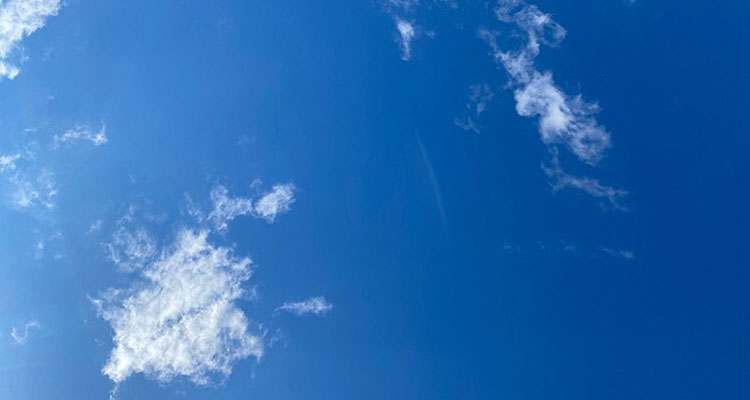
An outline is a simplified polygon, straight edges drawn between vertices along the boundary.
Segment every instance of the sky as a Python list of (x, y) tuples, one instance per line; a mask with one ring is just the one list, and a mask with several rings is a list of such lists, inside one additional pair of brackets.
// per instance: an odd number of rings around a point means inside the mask
[(748, 162), (748, 1), (554, 0), (181, 1), (1, 0), (0, 5), (0, 399), (742, 399), (750, 395), (748, 238), (750, 173)]

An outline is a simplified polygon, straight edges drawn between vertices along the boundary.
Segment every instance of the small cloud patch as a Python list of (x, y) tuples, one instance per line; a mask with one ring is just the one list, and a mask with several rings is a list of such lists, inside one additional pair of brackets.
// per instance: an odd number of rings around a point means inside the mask
[(298, 316), (307, 315), (318, 315), (320, 316), (325, 315), (333, 309), (333, 305), (327, 301), (322, 295), (298, 302), (288, 302), (277, 308), (277, 311), (286, 311)]

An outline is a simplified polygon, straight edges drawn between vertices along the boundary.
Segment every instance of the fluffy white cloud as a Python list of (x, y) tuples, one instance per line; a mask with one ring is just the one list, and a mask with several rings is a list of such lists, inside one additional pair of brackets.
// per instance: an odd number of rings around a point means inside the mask
[(60, 7), (60, 0), (10, 0), (0, 3), (0, 78), (5, 77), (12, 79), (21, 71), (10, 59), (14, 52), (19, 47), (21, 40), (44, 26), (48, 17), (57, 15)]
[(333, 307), (333, 304), (327, 302), (323, 296), (318, 296), (299, 302), (288, 302), (277, 308), (277, 312), (279, 310), (287, 311), (296, 315), (314, 314), (315, 315), (324, 315), (331, 311)]
[(12, 327), (10, 334), (12, 340), (14, 344), (19, 346), (23, 345), (27, 343), (29, 334), (32, 329), (40, 329), (41, 325), (38, 320), (32, 319), (26, 323), (19, 326)]
[(236, 361), (252, 356), (259, 358), (263, 355), (262, 333), (252, 332), (247, 317), (234, 303), (244, 295), (242, 285), (251, 277), (251, 261), (247, 258), (238, 258), (227, 248), (214, 246), (208, 242), (206, 231), (182, 230), (171, 248), (161, 253), (160, 257), (140, 271), (143, 281), (126, 290), (111, 290), (92, 300), (101, 316), (110, 324), (114, 332), (113, 342), (114, 347), (102, 372), (117, 384), (138, 372), (161, 382), (167, 382), (178, 376), (186, 376), (198, 385), (210, 384), (216, 376), (220, 378), (229, 376)]
[(399, 18), (395, 20), (398, 33), (397, 41), (401, 50), (401, 56), (402, 60), (407, 61), (411, 58), (411, 44), (412, 40), (416, 38), (417, 33), (416, 29), (413, 23)]
[(60, 135), (54, 135), (52, 144), (53, 148), (57, 148), (62, 144), (68, 142), (80, 140), (86, 140), (90, 142), (95, 146), (99, 146), (107, 143), (108, 139), (106, 136), (106, 127), (103, 123), (99, 129), (93, 129), (87, 125), (79, 125), (69, 129)]
[(546, 145), (565, 144), (582, 161), (589, 164), (596, 164), (603, 155), (604, 150), (610, 146), (610, 136), (606, 129), (598, 123), (594, 117), (599, 107), (594, 103), (585, 102), (580, 95), (570, 96), (557, 87), (551, 72), (541, 72), (536, 69), (534, 62), (540, 51), (541, 45), (555, 46), (564, 38), (566, 31), (547, 14), (521, 0), (501, 0), (496, 10), (496, 16), (501, 21), (514, 24), (526, 33), (526, 44), (519, 49), (507, 51), (502, 50), (497, 42), (495, 33), (485, 30), (480, 30), (480, 36), (485, 39), (492, 48), (496, 60), (507, 72), (515, 89), (514, 94), (518, 115), (539, 118), (539, 131), (542, 139)]
[(290, 210), (292, 204), (295, 200), (294, 194), (295, 190), (295, 186), (290, 183), (285, 184), (277, 184), (273, 186), (271, 191), (264, 194), (261, 197), (253, 206), (253, 215), (263, 219), (270, 223), (274, 222), (276, 216), (284, 213)]

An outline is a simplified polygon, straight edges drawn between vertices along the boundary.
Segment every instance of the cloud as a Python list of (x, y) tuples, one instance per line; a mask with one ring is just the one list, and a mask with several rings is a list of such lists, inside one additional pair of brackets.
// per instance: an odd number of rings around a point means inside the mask
[(479, 117), (486, 109), (488, 103), (493, 99), (494, 95), (490, 87), (487, 83), (483, 83), (470, 86), (470, 92), (468, 101), (466, 105), (470, 115), (464, 119), (454, 118), (454, 124), (462, 129), (474, 131), (475, 133), (479, 133), (480, 131), (473, 118)]
[(635, 255), (632, 251), (628, 250), (617, 249), (613, 249), (605, 247), (601, 247), (601, 250), (605, 253), (613, 257), (622, 259), (628, 261), (635, 260)]
[(390, 9), (397, 8), (401, 9), (405, 11), (409, 11), (410, 10), (419, 4), (419, 0), (386, 0), (385, 4), (386, 8)]
[(333, 305), (327, 302), (323, 296), (318, 296), (299, 302), (287, 302), (276, 309), (279, 310), (287, 311), (298, 316), (310, 314), (319, 315), (324, 315), (332, 311)]
[(125, 271), (133, 271), (141, 268), (154, 258), (157, 248), (156, 240), (143, 228), (139, 228), (132, 230), (124, 226), (120, 226), (113, 234), (111, 242), (105, 244), (105, 249), (110, 260), (119, 267)]
[[(237, 217), (249, 214), (253, 212), (253, 203), (251, 198), (235, 197), (229, 197), (227, 189), (223, 185), (218, 185), (211, 191), (210, 196), (213, 206), (213, 211), (209, 214), (208, 219), (212, 221), (216, 229), (220, 232), (226, 231), (228, 227), (228, 222)], [(199, 217), (200, 210), (196, 213), (196, 208), (191, 208), (191, 212), (194, 216)]]
[(54, 134), (52, 147), (56, 149), (63, 143), (81, 140), (86, 140), (90, 142), (95, 146), (99, 146), (107, 143), (108, 139), (106, 136), (106, 127), (103, 123), (98, 130), (93, 129), (87, 125), (79, 125), (66, 131), (60, 135)]
[(454, 124), (458, 127), (464, 130), (468, 131), (472, 131), (476, 133), (480, 133), (480, 130), (472, 118), (473, 117), (468, 117), (464, 120), (457, 117), (455, 118), (454, 119)]
[(553, 180), (552, 186), (555, 191), (561, 190), (567, 188), (572, 188), (577, 189), (595, 197), (606, 199), (615, 208), (624, 211), (628, 209), (618, 202), (629, 193), (624, 190), (601, 184), (598, 180), (586, 177), (577, 177), (569, 174), (562, 169), (560, 165), (556, 153), (552, 161), (552, 166), (547, 166), (543, 165), (542, 168), (546, 175)]
[(540, 11), (536, 6), (527, 4), (521, 0), (500, 0), (496, 13), (497, 18), (502, 22), (514, 24), (525, 33), (525, 45), (515, 50), (503, 51), (497, 41), (497, 34), (485, 29), (480, 30), (479, 35), (491, 46), (496, 62), (508, 72), (516, 103), (516, 110), (519, 115), (527, 117), (538, 117), (539, 121), (538, 129), (543, 142), (548, 145), (563, 144), (582, 161), (588, 164), (596, 164), (610, 145), (610, 136), (607, 130), (599, 124), (594, 116), (598, 111), (598, 104), (585, 102), (580, 95), (569, 96), (556, 85), (551, 72), (540, 72), (534, 65), (535, 58), (539, 55), (541, 46), (555, 46), (561, 42), (567, 31), (547, 14)]
[(470, 86), (470, 91), (469, 100), (466, 105), (467, 109), (475, 115), (478, 116), (482, 114), (486, 109), (487, 103), (493, 99), (494, 95), (490, 87), (487, 83), (483, 83)]
[(168, 382), (179, 376), (185, 376), (198, 385), (209, 385), (216, 379), (230, 376), (234, 363), (250, 356), (260, 358), (263, 353), (262, 333), (251, 332), (250, 323), (242, 311), (234, 303), (245, 295), (242, 286), (251, 276), (251, 262), (249, 258), (238, 258), (227, 248), (214, 246), (207, 241), (208, 231), (179, 230), (174, 244), (140, 272), (143, 282), (135, 284), (125, 290), (110, 290), (92, 300), (99, 313), (111, 326), (114, 332), (113, 348), (102, 372), (118, 385), (136, 372), (161, 382)]
[(88, 230), (87, 229), (87, 234), (91, 234), (100, 231), (103, 225), (104, 221), (101, 219), (97, 219), (91, 223)]
[(0, 3), (0, 78), (5, 77), (12, 79), (16, 77), (20, 71), (11, 59), (15, 51), (20, 47), (20, 43), (23, 39), (44, 26), (48, 17), (57, 15), (60, 5), (60, 0), (10, 0)]
[(41, 325), (38, 320), (32, 319), (26, 323), (19, 326), (12, 327), (10, 335), (12, 340), (15, 345), (21, 346), (26, 344), (28, 340), (28, 336), (31, 330), (36, 329), (36, 330), (41, 329)]
[[(132, 272), (141, 269), (154, 260), (157, 255), (158, 241), (142, 226), (138, 224), (138, 207), (130, 204), (124, 215), (118, 219), (110, 241), (103, 244), (107, 257), (124, 272)], [(88, 234), (102, 229), (103, 220), (98, 220), (91, 224)], [(159, 216), (145, 215), (146, 219), (152, 222), (161, 220)]]
[(253, 206), (253, 215), (263, 219), (272, 224), (277, 216), (290, 210), (292, 204), (295, 200), (294, 194), (295, 190), (295, 186), (289, 182), (285, 184), (277, 184), (273, 186), (271, 191), (264, 194), (261, 197)]
[[(231, 197), (225, 186), (218, 185), (212, 189), (210, 196), (213, 208), (206, 219), (211, 222), (216, 230), (221, 233), (226, 232), (229, 222), (238, 216), (251, 215), (256, 218), (261, 218), (270, 223), (274, 222), (276, 216), (284, 213), (290, 210), (291, 204), (295, 201), (294, 194), (295, 188), (292, 183), (274, 185), (271, 191), (265, 193), (256, 201), (251, 197)], [(199, 221), (203, 220), (203, 213), (188, 197), (187, 213)]]
[(417, 31), (415, 27), (412, 22), (407, 21), (397, 17), (395, 21), (398, 33), (397, 41), (401, 50), (401, 59), (405, 61), (410, 60), (411, 56), (411, 43), (417, 35)]
[(7, 171), (14, 170), (16, 166), (15, 162), (20, 158), (20, 154), (9, 154), (5, 155), (0, 155), (0, 174)]
[(30, 178), (24, 174), (20, 173), (15, 174), (9, 178), (9, 182), (16, 187), (12, 192), (11, 197), (12, 205), (20, 209), (28, 209), (40, 206), (49, 209), (55, 208), (55, 202), (58, 192), (56, 183), (52, 172), (43, 168), (35, 178)]

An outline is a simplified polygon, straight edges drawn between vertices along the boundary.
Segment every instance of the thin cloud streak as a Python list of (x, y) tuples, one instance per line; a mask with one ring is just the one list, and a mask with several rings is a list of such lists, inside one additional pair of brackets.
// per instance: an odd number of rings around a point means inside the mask
[(107, 143), (108, 139), (106, 135), (106, 127), (103, 123), (100, 128), (95, 130), (88, 125), (79, 125), (67, 130), (62, 135), (54, 134), (52, 146), (55, 150), (65, 143), (82, 140), (89, 141), (95, 146), (100, 146)]
[(325, 315), (333, 309), (333, 305), (326, 301), (326, 299), (322, 296), (318, 296), (299, 302), (285, 302), (282, 306), (278, 307), (276, 311), (286, 311), (299, 316), (312, 314), (320, 316)]
[(420, 153), (428, 173), (433, 190), (433, 192), (441, 221), (443, 230), (447, 235), (448, 228), (447, 223), (447, 219), (440, 191), (439, 185), (430, 161), (420, 137), (417, 133), (416, 137)]
[(553, 180), (552, 184), (553, 190), (558, 191), (567, 188), (577, 189), (597, 198), (606, 199), (610, 205), (616, 209), (627, 212), (627, 208), (620, 203), (621, 199), (628, 195), (628, 191), (601, 184), (597, 179), (586, 177), (580, 177), (574, 176), (564, 171), (561, 167), (556, 153), (553, 152), (552, 166), (541, 165), (546, 175)]

